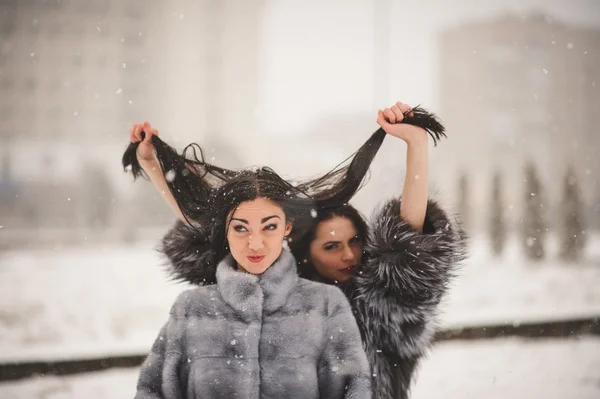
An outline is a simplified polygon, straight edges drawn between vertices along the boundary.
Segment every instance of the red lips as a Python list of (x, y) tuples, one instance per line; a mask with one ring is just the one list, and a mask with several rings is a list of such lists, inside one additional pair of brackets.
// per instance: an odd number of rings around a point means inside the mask
[(338, 270), (346, 274), (353, 274), (356, 268), (356, 265), (352, 266), (346, 268)]
[(264, 259), (266, 257), (263, 255), (259, 256), (247, 256), (247, 258), (250, 262), (254, 263), (258, 263)]

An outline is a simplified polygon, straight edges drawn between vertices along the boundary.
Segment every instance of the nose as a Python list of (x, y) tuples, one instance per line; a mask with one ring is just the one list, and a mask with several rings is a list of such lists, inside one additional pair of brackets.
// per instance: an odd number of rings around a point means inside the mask
[(344, 246), (342, 257), (342, 260), (347, 263), (354, 262), (355, 260), (354, 253), (352, 250), (350, 246)]
[(258, 235), (251, 235), (249, 238), (249, 248), (254, 251), (257, 251), (262, 249), (264, 245), (264, 243), (263, 238), (261, 234), (256, 234)]

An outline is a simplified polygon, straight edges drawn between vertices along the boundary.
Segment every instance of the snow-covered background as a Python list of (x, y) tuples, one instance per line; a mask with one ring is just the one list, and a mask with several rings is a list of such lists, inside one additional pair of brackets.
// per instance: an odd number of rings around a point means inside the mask
[[(146, 1), (141, 8), (139, 0), (51, 1), (0, 1), (0, 243), (0, 363), (103, 357), (147, 352), (178, 293), (188, 287), (166, 281), (160, 257), (153, 248), (173, 216), (150, 184), (134, 183), (119, 167), (130, 124), (148, 119), (161, 130), (161, 137), (180, 150), (191, 141), (200, 142), (212, 161), (227, 167), (267, 164), (285, 176), (302, 177), (324, 172), (356, 150), (374, 129), (374, 111), (396, 100), (423, 105), (443, 118), (450, 137), (431, 153), (431, 191), (445, 206), (471, 220), (470, 233), (488, 228), (493, 172), (502, 172), (502, 207), (510, 233), (523, 228), (523, 196), (541, 198), (551, 232), (559, 228), (564, 173), (573, 162), (583, 203), (577, 207), (589, 238), (584, 261), (572, 265), (556, 259), (557, 238), (549, 236), (546, 260), (535, 264), (524, 259), (518, 237), (512, 236), (502, 258), (492, 258), (486, 238), (474, 233), (470, 256), (441, 308), (441, 327), (520, 323), (600, 315), (600, 231), (600, 205), (598, 112), (600, 2), (596, 0), (472, 0), (403, 2), (388, 0), (304, 0), (199, 2), (195, 0)], [(412, 398), (600, 398), (600, 337), (585, 336), (550, 340), (497, 339), (472, 342), (451, 341), (437, 344), (421, 367)], [(0, 383), (0, 398), (132, 398), (138, 368), (61, 377), (47, 377)], [(366, 214), (383, 198), (400, 194), (406, 150), (400, 140), (387, 140), (373, 164), (371, 182), (352, 201)], [(540, 173), (541, 195), (524, 186), (523, 161), (534, 161)]]
[[(600, 337), (587, 337), (580, 339), (559, 339), (528, 341), (517, 339), (507, 339), (471, 342), (445, 342), (436, 345), (429, 356), (423, 363), (414, 387), (411, 399), (597, 399), (600, 395)], [(92, 373), (77, 376), (36, 378), (20, 381), (0, 384), (0, 399), (70, 399), (75, 398), (98, 399), (128, 399), (134, 397), (138, 369), (115, 369), (107, 371)]]
[[(57, 359), (111, 353), (143, 353), (148, 350), (162, 324), (166, 321), (169, 309), (175, 298), (187, 285), (168, 281), (162, 257), (154, 248), (153, 242), (132, 247), (90, 247), (68, 250), (9, 251), (0, 255), (0, 360), (38, 359), (43, 358)], [(561, 318), (600, 315), (600, 235), (591, 235), (586, 260), (577, 264), (565, 264), (555, 259), (554, 246), (549, 245), (548, 260), (533, 264), (524, 259), (516, 237), (510, 241), (503, 259), (491, 258), (485, 239), (472, 239), (469, 259), (461, 270), (441, 310), (441, 324), (445, 327), (487, 324), (516, 323)]]
[[(131, 247), (88, 247), (70, 250), (8, 251), (0, 256), (0, 361), (82, 358), (115, 354), (134, 354), (147, 352), (178, 293), (188, 286), (167, 281), (162, 257), (153, 249), (154, 241)], [(472, 342), (445, 342), (437, 344), (423, 365), (415, 386), (414, 398), (600, 398), (600, 337), (584, 337), (580, 339), (525, 340), (507, 339)], [(527, 262), (522, 256), (517, 237), (510, 240), (505, 256), (500, 259), (490, 257), (486, 240), (475, 237), (471, 240), (470, 255), (442, 308), (441, 323), (445, 327), (496, 323), (517, 324), (526, 321), (600, 315), (600, 235), (594, 234), (590, 238), (585, 261), (577, 264), (565, 264), (555, 260), (554, 240), (550, 239), (548, 260), (538, 263)], [(123, 398), (132, 396), (137, 369), (100, 372), (79, 376), (36, 378), (0, 384), (0, 398)]]

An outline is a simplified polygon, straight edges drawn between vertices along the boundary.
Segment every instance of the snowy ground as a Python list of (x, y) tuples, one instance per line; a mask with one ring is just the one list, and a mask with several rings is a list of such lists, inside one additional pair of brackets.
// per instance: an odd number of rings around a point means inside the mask
[[(0, 361), (31, 359), (55, 359), (123, 353), (143, 353), (147, 351), (168, 314), (168, 310), (177, 294), (187, 287), (166, 281), (160, 258), (153, 248), (154, 243), (133, 247), (102, 247), (54, 251), (50, 250), (0, 252)], [(474, 240), (469, 261), (456, 281), (443, 308), (442, 322), (445, 326), (486, 323), (517, 323), (530, 320), (600, 314), (600, 235), (595, 235), (588, 246), (588, 260), (579, 265), (566, 265), (552, 259), (539, 264), (530, 264), (523, 260), (516, 242), (511, 243), (506, 256), (500, 260), (491, 259), (484, 240)]]
[[(470, 342), (453, 341), (440, 343), (433, 348), (432, 352), (423, 363), (413, 390), (412, 399), (587, 399), (596, 399), (600, 397), (600, 338), (586, 337), (582, 339), (528, 341), (517, 339), (505, 339)], [(37, 378), (0, 384), (0, 399), (72, 399), (76, 398), (97, 399), (129, 399), (133, 397), (139, 369), (116, 369), (78, 376)]]
[(0, 360), (21, 359), (66, 358), (109, 353), (138, 353), (147, 351), (161, 325), (166, 321), (169, 308), (176, 296), (185, 286), (166, 281), (162, 260), (153, 248), (154, 243), (135, 247), (95, 248), (56, 251), (48, 250), (9, 252), (0, 255)]
[(587, 337), (580, 340), (575, 339), (527, 341), (518, 339), (504, 339), (468, 342), (450, 341), (437, 344), (428, 358), (423, 363), (417, 378), (411, 399), (472, 399), (595, 399), (600, 398), (600, 337)]
[(458, 326), (505, 322), (516, 324), (520, 322), (561, 319), (573, 317), (600, 316), (600, 245), (600, 234), (595, 234), (590, 239), (587, 246), (586, 259), (578, 264), (567, 264), (557, 259), (555, 241), (550, 237), (546, 250), (548, 259), (538, 263), (532, 263), (524, 258), (518, 241), (515, 236), (509, 242), (504, 255), (500, 260), (489, 255), (489, 244), (480, 237), (471, 239), (470, 256), (459, 276), (454, 282), (442, 309), (442, 321), (444, 326)]

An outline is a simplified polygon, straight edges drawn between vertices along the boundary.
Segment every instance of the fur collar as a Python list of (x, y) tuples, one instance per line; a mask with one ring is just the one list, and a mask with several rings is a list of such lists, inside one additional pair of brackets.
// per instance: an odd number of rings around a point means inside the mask
[(281, 254), (273, 264), (261, 275), (255, 275), (236, 270), (236, 263), (231, 253), (218, 264), (216, 275), (218, 289), (224, 301), (239, 314), (245, 317), (260, 318), (261, 313), (271, 314), (284, 306), (298, 281), (296, 270), (295, 261), (291, 253), (284, 248)]

